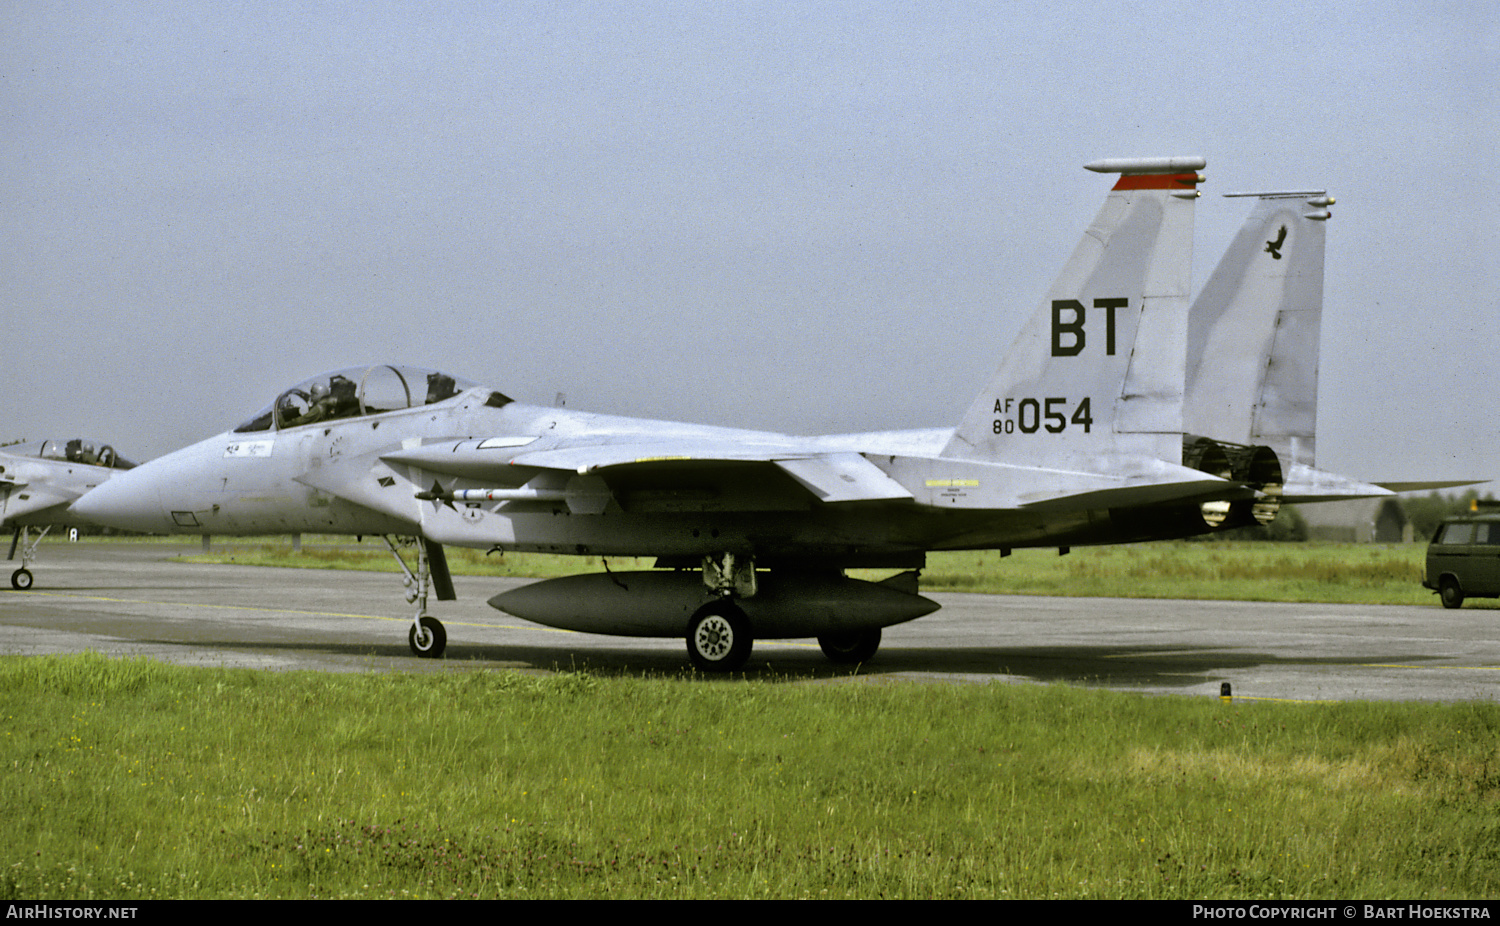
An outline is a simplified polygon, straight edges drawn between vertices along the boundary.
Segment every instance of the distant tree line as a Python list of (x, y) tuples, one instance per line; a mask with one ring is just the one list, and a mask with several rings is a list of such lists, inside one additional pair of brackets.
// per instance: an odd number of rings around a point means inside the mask
[(1414, 496), (1402, 498), (1404, 508), (1412, 525), (1414, 538), (1425, 541), (1430, 538), (1444, 518), (1473, 510), (1481, 506), (1493, 506), (1500, 511), (1500, 503), (1496, 503), (1492, 491), (1481, 495), (1477, 489), (1470, 488), (1459, 494), (1445, 495), (1435, 491), (1423, 497)]
[[(1435, 491), (1423, 496), (1404, 496), (1400, 498), (1400, 504), (1412, 526), (1412, 536), (1415, 541), (1425, 543), (1445, 518), (1486, 506), (1493, 506), (1496, 511), (1500, 511), (1500, 502), (1496, 501), (1492, 492), (1481, 493), (1476, 489), (1470, 488), (1461, 493), (1445, 494)], [(1301, 542), (1310, 539), (1309, 526), (1295, 506), (1284, 506), (1270, 525), (1246, 527), (1197, 536), (1190, 539), (1206, 541), (1248, 541)]]
[[(1412, 526), (1412, 536), (1415, 541), (1425, 543), (1445, 518), (1470, 511), (1482, 506), (1492, 506), (1500, 512), (1500, 503), (1495, 500), (1493, 493), (1481, 493), (1476, 489), (1470, 488), (1461, 493), (1445, 494), (1435, 491), (1424, 496), (1405, 496), (1400, 498), (1400, 504)], [(1310, 538), (1309, 526), (1295, 506), (1284, 506), (1270, 525), (1240, 528), (1201, 536), (1193, 539), (1210, 540), (1301, 542)]]

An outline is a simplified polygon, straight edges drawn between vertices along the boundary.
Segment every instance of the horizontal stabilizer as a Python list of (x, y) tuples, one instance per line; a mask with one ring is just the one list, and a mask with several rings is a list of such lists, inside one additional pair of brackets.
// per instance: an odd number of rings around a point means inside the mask
[(1106, 459), (1108, 465), (1096, 470), (1071, 470), (1017, 466), (943, 457), (896, 457), (892, 462), (892, 476), (913, 489), (918, 504), (949, 509), (1041, 509), (1057, 511), (1240, 499), (1254, 494), (1246, 485), (1162, 460), (1121, 456)]
[(1382, 486), (1364, 482), (1297, 463), (1293, 465), (1284, 485), (1282, 500), (1285, 504), (1300, 504), (1393, 496), (1395, 492)]
[(1382, 488), (1398, 493), (1424, 491), (1434, 491), (1442, 489), (1462, 487), (1483, 484), (1489, 480), (1458, 480), (1451, 481), (1380, 482), (1375, 484)]
[(1247, 487), (1217, 479), (1205, 478), (1196, 481), (1101, 488), (1028, 504), (1027, 509), (1052, 511), (1142, 507), (1175, 504), (1199, 504), (1210, 501), (1230, 501), (1252, 498), (1255, 492)]

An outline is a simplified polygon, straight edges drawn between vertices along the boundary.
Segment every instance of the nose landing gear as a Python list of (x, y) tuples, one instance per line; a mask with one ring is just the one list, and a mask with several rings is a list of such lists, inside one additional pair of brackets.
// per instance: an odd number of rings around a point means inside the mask
[(384, 540), (404, 575), (404, 585), (408, 588), (407, 601), (418, 605), (408, 636), (409, 646), (413, 654), (421, 658), (441, 658), (446, 648), (446, 632), (441, 622), (427, 614), (427, 604), (430, 587), (435, 588), (439, 600), (453, 600), (456, 596), (442, 546), (422, 538), (402, 539), (401, 545), (414, 544), (417, 548), (417, 567), (415, 571), (408, 567), (395, 541), (385, 535)]
[(13, 589), (24, 592), (32, 587), (34, 579), (29, 567), (36, 558), (37, 547), (51, 529), (50, 525), (41, 530), (34, 541), (30, 539), (28, 526), (17, 526), (8, 558), (14, 560), (18, 547), (22, 556), (22, 566), (12, 573), (11, 582)]

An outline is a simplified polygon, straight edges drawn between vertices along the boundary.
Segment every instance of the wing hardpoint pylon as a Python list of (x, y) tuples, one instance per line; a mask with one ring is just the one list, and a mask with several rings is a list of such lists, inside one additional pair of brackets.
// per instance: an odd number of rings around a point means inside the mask
[(1100, 461), (1119, 454), (1164, 460), (1177, 459), (1180, 439), (1194, 209), (1203, 158), (1106, 159), (1085, 165), (1091, 171), (1121, 174), (1105, 203), (1031, 319), (1022, 330), (988, 386), (972, 404), (942, 455), (946, 457), (1003, 461), (1009, 465), (1098, 472)]

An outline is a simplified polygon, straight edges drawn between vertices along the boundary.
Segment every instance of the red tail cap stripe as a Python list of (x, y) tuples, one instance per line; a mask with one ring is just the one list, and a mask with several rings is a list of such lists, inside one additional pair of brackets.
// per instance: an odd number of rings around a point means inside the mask
[(1113, 190), (1170, 189), (1191, 189), (1196, 187), (1198, 176), (1195, 172), (1181, 174), (1144, 174), (1122, 175)]

